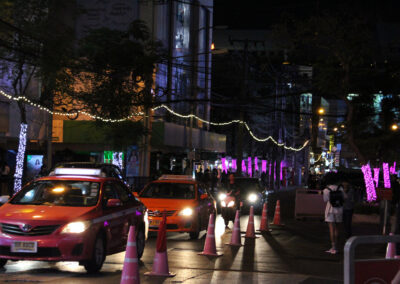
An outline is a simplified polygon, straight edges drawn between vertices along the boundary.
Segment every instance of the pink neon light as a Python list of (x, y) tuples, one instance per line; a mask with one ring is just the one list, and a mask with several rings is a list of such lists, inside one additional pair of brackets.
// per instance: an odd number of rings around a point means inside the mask
[(396, 161), (394, 161), (393, 166), (390, 167), (390, 174), (396, 174)]
[(280, 164), (280, 179), (282, 182), (283, 178), (283, 161), (281, 161)]
[(388, 163), (383, 163), (383, 172), (384, 182), (384, 186), (385, 188), (389, 188), (391, 187), (390, 182), (389, 165)]
[(247, 171), (249, 176), (252, 177), (252, 164), (251, 157), (248, 157), (248, 164)]
[(265, 173), (266, 173), (267, 160), (266, 162), (266, 160), (262, 160), (262, 172)]
[(254, 167), (255, 171), (259, 171), (258, 163), (258, 159), (256, 156), (254, 159)]
[(237, 159), (232, 159), (232, 169), (235, 171), (237, 171)]
[(242, 160), (242, 166), (241, 164), (242, 170), (243, 171), (241, 172), (246, 173), (246, 167), (245, 162), (246, 161)]
[(375, 184), (375, 186), (378, 187), (379, 179), (379, 174), (380, 168), (376, 168), (372, 169), (374, 170), (374, 179), (373, 177)]
[(223, 172), (227, 173), (226, 162), (226, 158), (221, 158), (222, 170)]
[(276, 181), (276, 161), (274, 161), (274, 181)]
[(370, 168), (369, 164), (362, 166), (362, 168), (361, 168), (364, 175), (364, 179), (366, 187), (367, 199), (367, 201), (371, 202), (372, 201), (377, 199), (376, 194), (374, 183), (373, 179), (372, 178), (371, 168)]

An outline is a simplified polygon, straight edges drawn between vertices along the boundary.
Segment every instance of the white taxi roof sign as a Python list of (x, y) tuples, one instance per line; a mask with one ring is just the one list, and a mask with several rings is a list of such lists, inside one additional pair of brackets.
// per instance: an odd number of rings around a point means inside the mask
[(101, 169), (81, 168), (56, 168), (54, 172), (55, 175), (72, 175), (91, 176), (101, 176)]
[(194, 180), (192, 176), (190, 175), (161, 175), (163, 176), (159, 177), (159, 180), (187, 180), (192, 181)]

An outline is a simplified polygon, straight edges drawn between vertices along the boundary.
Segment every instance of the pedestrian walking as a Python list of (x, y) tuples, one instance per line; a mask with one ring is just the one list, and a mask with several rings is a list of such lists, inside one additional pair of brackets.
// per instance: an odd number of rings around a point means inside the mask
[(341, 222), (342, 224), (343, 216), (343, 201), (344, 203), (343, 186), (340, 184), (329, 184), (323, 191), (323, 198), (326, 203), (327, 201), (325, 212), (325, 221), (328, 223), (329, 227), (331, 245), (330, 249), (326, 251), (327, 253), (336, 254), (338, 253), (338, 249), (337, 245), (338, 241), (339, 228), (338, 227)]
[(343, 181), (342, 183), (344, 195), (343, 212), (343, 222), (345, 233), (345, 235), (346, 239), (352, 236), (352, 218), (354, 210), (355, 196), (354, 189), (351, 184), (347, 181)]

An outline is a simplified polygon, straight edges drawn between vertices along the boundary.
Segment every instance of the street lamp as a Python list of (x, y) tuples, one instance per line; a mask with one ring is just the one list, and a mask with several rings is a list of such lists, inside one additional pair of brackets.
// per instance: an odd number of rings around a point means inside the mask
[(393, 123), (391, 126), (391, 130), (393, 131), (397, 131), (399, 127), (396, 123)]
[(318, 109), (318, 113), (319, 115), (323, 115), (325, 113), (325, 109), (321, 107)]

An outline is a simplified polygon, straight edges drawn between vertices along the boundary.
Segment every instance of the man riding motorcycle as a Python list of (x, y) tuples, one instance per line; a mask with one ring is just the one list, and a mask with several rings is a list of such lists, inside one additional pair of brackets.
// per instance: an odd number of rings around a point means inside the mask
[(240, 196), (240, 189), (236, 187), (231, 186), (231, 190), (229, 192), (220, 194), (219, 197), (221, 208), (221, 216), (223, 217), (225, 224), (227, 228), (230, 221), (234, 222), (235, 214), (236, 214), (236, 210), (240, 210), (241, 203)]

